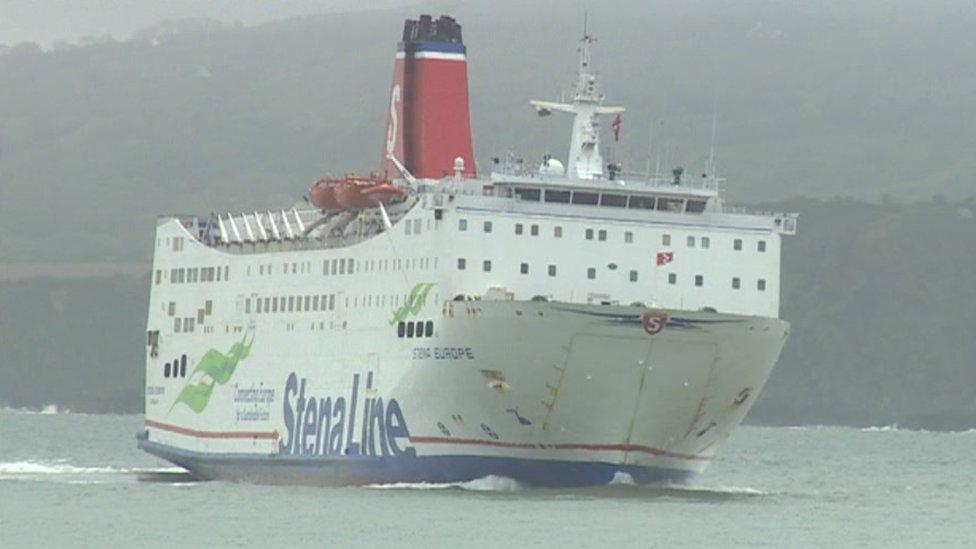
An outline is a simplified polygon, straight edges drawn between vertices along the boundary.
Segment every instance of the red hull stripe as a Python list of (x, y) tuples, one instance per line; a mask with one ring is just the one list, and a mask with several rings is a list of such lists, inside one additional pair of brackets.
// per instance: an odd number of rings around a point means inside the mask
[(698, 461), (711, 461), (714, 457), (671, 452), (641, 445), (627, 444), (604, 444), (570, 443), (545, 444), (537, 443), (523, 443), (492, 440), (467, 439), (440, 437), (412, 436), (410, 439), (411, 443), (420, 444), (446, 444), (491, 446), (509, 448), (602, 451), (639, 452), (655, 456)]
[(187, 428), (146, 419), (145, 424), (146, 426), (187, 436), (199, 438), (218, 439), (253, 439), (276, 440), (280, 437), (277, 431), (266, 432), (260, 431), (204, 431)]

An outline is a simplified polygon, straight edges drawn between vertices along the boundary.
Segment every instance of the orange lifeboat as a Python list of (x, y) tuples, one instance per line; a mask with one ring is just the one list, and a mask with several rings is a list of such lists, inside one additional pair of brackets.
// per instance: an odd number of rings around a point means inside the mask
[(403, 196), (404, 192), (395, 186), (388, 180), (380, 178), (373, 174), (367, 177), (349, 174), (342, 178), (326, 178), (320, 179), (309, 189), (309, 200), (315, 206), (325, 211), (334, 211), (357, 210), (371, 208), (384, 204)]

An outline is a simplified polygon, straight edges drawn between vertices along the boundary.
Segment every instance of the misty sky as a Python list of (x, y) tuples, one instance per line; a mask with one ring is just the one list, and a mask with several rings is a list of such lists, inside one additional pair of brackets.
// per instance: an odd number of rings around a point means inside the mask
[(202, 17), (215, 19), (226, 23), (239, 22), (250, 25), (288, 17), (409, 5), (415, 3), (409, 0), (370, 0), (366, 3), (353, 0), (284, 0), (277, 2), (262, 0), (1, 0), (0, 5), (0, 44), (13, 45), (27, 41), (47, 47), (58, 41), (73, 43), (84, 37), (101, 37), (107, 34), (118, 40), (130, 38), (133, 33), (163, 20)]

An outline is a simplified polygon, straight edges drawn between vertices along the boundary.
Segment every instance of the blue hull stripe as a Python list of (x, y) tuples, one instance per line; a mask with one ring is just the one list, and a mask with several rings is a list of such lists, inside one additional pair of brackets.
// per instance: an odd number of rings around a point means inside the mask
[(627, 473), (639, 484), (687, 481), (695, 473), (687, 470), (645, 467), (599, 462), (587, 462), (470, 455), (407, 457), (324, 457), (278, 456), (255, 454), (202, 453), (185, 450), (139, 438), (139, 446), (145, 451), (186, 468), (199, 478), (233, 480), (275, 484), (332, 485), (354, 485), (404, 483), (453, 483), (469, 481), (492, 475), (510, 478), (526, 486), (547, 487), (574, 487), (604, 485), (612, 481), (618, 472)]

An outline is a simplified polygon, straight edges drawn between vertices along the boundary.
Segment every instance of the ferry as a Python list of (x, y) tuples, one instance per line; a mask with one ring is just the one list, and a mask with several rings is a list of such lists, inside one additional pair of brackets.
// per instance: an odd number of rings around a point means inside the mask
[(145, 346), (145, 422), (137, 436), (140, 449), (185, 468), (198, 478), (279, 484), (360, 485), (395, 483), (456, 483), (497, 475), (527, 486), (561, 487), (685, 481), (706, 469), (759, 396), (787, 340), (790, 325), (779, 317), (781, 242), (796, 231), (796, 214), (746, 211), (723, 204), (722, 180), (713, 173), (689, 179), (677, 168), (666, 177), (629, 174), (602, 155), (603, 124), (618, 133), (623, 107), (607, 105), (591, 57), (593, 38), (585, 33), (579, 43), (577, 80), (569, 101), (531, 101), (538, 116), (563, 113), (574, 117), (566, 160), (547, 155), (537, 163), (506, 156), (492, 159), (487, 177), (476, 168), (468, 107), (467, 52), (457, 20), (426, 15), (406, 21), (395, 59), (387, 122), (377, 173), (323, 178), (293, 207), (194, 216), (170, 215), (157, 219)]

